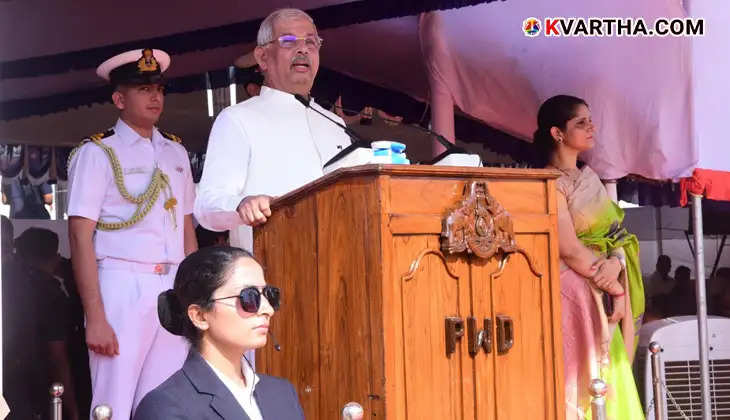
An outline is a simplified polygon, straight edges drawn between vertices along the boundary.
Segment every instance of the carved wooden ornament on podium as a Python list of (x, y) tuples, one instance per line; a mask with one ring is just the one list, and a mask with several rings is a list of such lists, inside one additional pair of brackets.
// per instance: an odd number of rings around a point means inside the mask
[(441, 250), (447, 254), (457, 254), (465, 252), (487, 260), (498, 254), (502, 255), (500, 267), (503, 267), (509, 255), (513, 253), (520, 253), (525, 257), (532, 272), (537, 276), (542, 276), (536, 268), (532, 259), (527, 252), (518, 246), (515, 237), (512, 219), (509, 214), (497, 200), (490, 195), (486, 181), (472, 181), (465, 186), (464, 197), (460, 204), (447, 215), (443, 222), (443, 229), (441, 235)]

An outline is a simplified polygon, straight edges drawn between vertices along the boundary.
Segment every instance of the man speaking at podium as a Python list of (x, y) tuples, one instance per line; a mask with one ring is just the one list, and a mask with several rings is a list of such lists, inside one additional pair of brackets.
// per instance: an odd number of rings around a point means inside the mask
[(299, 9), (278, 9), (266, 17), (259, 28), (254, 56), (265, 78), (260, 95), (224, 109), (217, 117), (211, 131), (204, 168), (195, 204), (194, 213), (198, 221), (209, 230), (231, 230), (231, 244), (253, 250), (252, 227), (264, 223), (271, 214), (269, 205), (273, 197), (281, 195), (323, 176), (323, 164), (352, 142), (342, 129), (315, 111), (319, 111), (339, 123), (343, 123), (342, 119), (318, 106), (309, 96), (319, 65), (319, 57), (322, 41), (311, 17)]

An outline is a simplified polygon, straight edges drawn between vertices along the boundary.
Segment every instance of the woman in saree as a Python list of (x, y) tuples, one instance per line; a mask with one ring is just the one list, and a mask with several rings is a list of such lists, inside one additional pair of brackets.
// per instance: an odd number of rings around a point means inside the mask
[(640, 323), (644, 310), (644, 296), (638, 256), (638, 240), (621, 226), (624, 215), (622, 210), (612, 201), (597, 175), (586, 165), (578, 169), (578, 155), (594, 146), (594, 128), (589, 108), (583, 99), (559, 94), (542, 103), (538, 113), (538, 128), (534, 135), (534, 143), (541, 166), (559, 170), (562, 174), (557, 183), (559, 253), (561, 261), (561, 294), (566, 406), (567, 419), (590, 419), (590, 382), (598, 377), (608, 384), (607, 413), (610, 420), (632, 420), (644, 418), (631, 368)]

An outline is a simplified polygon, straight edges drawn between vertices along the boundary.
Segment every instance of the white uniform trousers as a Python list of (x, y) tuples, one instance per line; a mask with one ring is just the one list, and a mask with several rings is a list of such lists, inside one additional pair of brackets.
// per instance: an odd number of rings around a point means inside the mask
[(168, 274), (156, 274), (139, 269), (141, 265), (130, 263), (130, 271), (116, 263), (113, 268), (103, 266), (99, 267), (99, 284), (107, 319), (115, 333), (119, 344), (119, 355), (113, 357), (103, 356), (89, 351), (92, 388), (92, 408), (100, 404), (106, 404), (112, 407), (114, 420), (129, 419), (143, 397), (182, 367), (190, 346), (185, 338), (170, 334), (160, 325), (157, 308), (158, 295), (173, 286), (177, 265), (171, 265)]

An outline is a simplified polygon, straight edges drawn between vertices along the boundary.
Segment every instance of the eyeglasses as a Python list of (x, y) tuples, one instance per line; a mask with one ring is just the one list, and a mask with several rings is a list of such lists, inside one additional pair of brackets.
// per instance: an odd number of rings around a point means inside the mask
[(282, 35), (275, 40), (268, 42), (262, 45), (266, 45), (277, 41), (280, 47), (286, 49), (293, 49), (298, 45), (300, 40), (303, 41), (306, 48), (312, 51), (319, 50), (323, 44), (323, 39), (318, 36), (310, 36), (300, 37), (293, 35)]
[(257, 313), (260, 307), (262, 294), (276, 312), (280, 307), (280, 289), (269, 285), (266, 285), (260, 291), (258, 287), (253, 286), (242, 289), (239, 295), (230, 296), (213, 299), (210, 299), (209, 302), (213, 302), (225, 299), (234, 298), (239, 298), (243, 311), (250, 313)]

